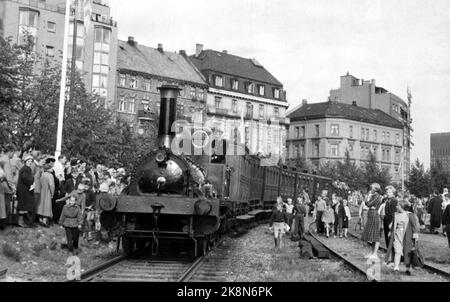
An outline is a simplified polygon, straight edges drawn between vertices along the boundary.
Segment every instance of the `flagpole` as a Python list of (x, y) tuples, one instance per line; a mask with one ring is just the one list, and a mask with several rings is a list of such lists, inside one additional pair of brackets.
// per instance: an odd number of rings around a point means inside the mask
[(66, 84), (67, 62), (68, 42), (69, 24), (70, 16), (70, 0), (66, 0), (65, 19), (64, 33), (63, 46), (63, 55), (61, 69), (60, 93), (59, 104), (58, 124), (57, 131), (57, 139), (55, 155), (56, 159), (61, 153), (63, 124), (64, 114), (65, 100)]

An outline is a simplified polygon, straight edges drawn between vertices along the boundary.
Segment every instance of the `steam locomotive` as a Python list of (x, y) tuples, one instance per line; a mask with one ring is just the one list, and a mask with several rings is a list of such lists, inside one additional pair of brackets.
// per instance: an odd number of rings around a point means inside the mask
[(286, 167), (270, 166), (261, 166), (261, 160), (258, 156), (249, 155), (244, 146), (234, 142), (232, 147), (241, 150), (233, 154), (246, 154), (241, 156), (227, 154), (227, 147), (232, 143), (222, 142), (224, 152), (220, 156), (203, 155), (189, 156), (172, 151), (171, 144), (175, 134), (172, 127), (176, 117), (176, 105), (179, 88), (173, 85), (164, 85), (159, 88), (161, 96), (158, 138), (159, 148), (151, 152), (137, 164), (132, 172), (130, 186), (119, 196), (101, 194), (98, 198), (101, 214), (101, 223), (107, 229), (119, 229), (123, 252), (130, 255), (135, 248), (150, 243), (153, 255), (157, 254), (160, 243), (164, 241), (172, 242), (184, 241), (185, 246), (191, 246), (195, 256), (205, 254), (233, 224), (263, 215), (267, 215), (271, 210), (278, 196), (295, 199), (303, 190), (308, 191), (313, 201), (318, 191), (330, 188), (331, 179), (325, 177), (297, 172)]

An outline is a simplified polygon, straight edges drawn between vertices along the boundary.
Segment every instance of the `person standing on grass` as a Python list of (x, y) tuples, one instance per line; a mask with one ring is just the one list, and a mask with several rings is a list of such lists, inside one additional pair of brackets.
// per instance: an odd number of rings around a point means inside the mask
[(53, 211), (52, 200), (55, 193), (55, 180), (52, 171), (55, 160), (52, 158), (47, 158), (43, 167), (44, 171), (41, 177), (40, 182), (41, 186), (40, 201), (37, 213), (40, 217), (40, 224), (45, 227), (49, 227), (51, 221), (53, 217)]
[(367, 258), (378, 258), (377, 254), (379, 247), (380, 243), (381, 231), (381, 225), (380, 216), (378, 212), (379, 209), (382, 204), (382, 199), (380, 194), (381, 188), (378, 183), (371, 184), (371, 189), (368, 195), (368, 200), (366, 204), (369, 209), (367, 217), (367, 221), (362, 234), (362, 240), (368, 242), (373, 245), (373, 252), (365, 256)]
[(307, 214), (307, 210), (301, 197), (298, 197), (297, 202), (294, 209), (294, 223), (293, 232), (294, 236), (298, 236), (300, 240), (302, 240), (305, 229), (305, 218)]
[(324, 233), (325, 231), (324, 225), (322, 219), (323, 214), (324, 214), (327, 209), (327, 204), (325, 200), (320, 196), (319, 196), (317, 202), (316, 200), (314, 211), (314, 215), (313, 215), (316, 222), (316, 231), (319, 235)]
[(393, 219), (390, 228), (390, 239), (385, 260), (389, 263), (392, 259), (392, 254), (394, 259), (394, 271), (397, 275), (399, 272), (399, 265), (403, 255), (407, 275), (411, 275), (410, 266), (411, 268), (411, 259), (410, 255), (419, 237), (420, 227), (417, 216), (413, 213), (409, 211), (409, 204), (404, 201), (400, 201), (397, 206), (397, 209), (393, 216)]
[(395, 196), (395, 192), (396, 192), (395, 188), (391, 185), (390, 185), (386, 187), (386, 193), (387, 197), (384, 200), (385, 205), (384, 210), (383, 224), (384, 234), (386, 246), (388, 246), (389, 242), (389, 235), (390, 229), (389, 227), (392, 222), (393, 217), (397, 210), (397, 206), (398, 202)]
[(367, 217), (369, 209), (366, 205), (366, 202), (363, 197), (361, 200), (361, 203), (359, 209), (359, 216), (361, 228), (364, 229), (367, 221)]
[(291, 198), (288, 198), (287, 200), (287, 204), (283, 205), (285, 206), (287, 219), (287, 223), (291, 229), (293, 229), (292, 225), (294, 214), (293, 216), (294, 206)]
[(428, 211), (431, 215), (430, 220), (430, 233), (434, 234), (438, 234), (438, 232), (434, 230), (440, 228), (441, 224), (442, 214), (442, 200), (440, 196), (437, 192), (438, 191), (434, 191), (432, 199), (431, 199), (429, 204)]
[(79, 232), (82, 226), (82, 213), (80, 208), (76, 201), (76, 195), (71, 195), (67, 204), (63, 208), (60, 216), (59, 223), (65, 230), (66, 234), (67, 243), (69, 252), (77, 256), (78, 252)]
[(28, 227), (32, 226), (35, 218), (36, 207), (34, 194), (33, 190), (33, 186), (34, 180), (31, 168), (33, 164), (33, 157), (27, 155), (24, 159), (24, 165), (19, 172), (18, 182), (17, 189), (17, 201), (18, 199), (17, 210), (19, 215), (18, 222), (19, 227)]
[(283, 208), (281, 204), (277, 204), (275, 209), (273, 211), (270, 220), (270, 225), (271, 229), (273, 226), (275, 248), (282, 248), (282, 240), (283, 234), (285, 230), (285, 225), (287, 222), (287, 218), (286, 214), (283, 210)]
[(447, 193), (445, 196), (445, 202), (446, 206), (442, 217), (442, 223), (444, 231), (446, 234), (448, 241), (449, 247), (450, 249), (450, 193)]

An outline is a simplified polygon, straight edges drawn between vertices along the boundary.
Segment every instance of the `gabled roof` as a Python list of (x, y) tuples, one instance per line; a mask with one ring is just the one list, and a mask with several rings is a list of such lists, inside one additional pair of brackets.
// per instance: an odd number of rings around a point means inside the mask
[(198, 57), (194, 55), (190, 56), (190, 58), (200, 71), (209, 70), (245, 78), (278, 86), (284, 86), (255, 59), (249, 59), (240, 57), (226, 53), (213, 50), (205, 50), (200, 53)]
[(128, 42), (119, 40), (118, 43), (117, 68), (119, 70), (129, 70), (173, 79), (183, 81), (190, 82), (196, 84), (207, 85), (205, 79), (192, 63), (182, 55), (164, 50), (162, 54), (158, 49), (136, 44), (132, 46)]
[(291, 122), (316, 119), (329, 117), (336, 118), (342, 118), (385, 126), (396, 128), (403, 128), (402, 123), (382, 111), (377, 109), (375, 110), (337, 102), (328, 102), (306, 104), (291, 113), (287, 116)]

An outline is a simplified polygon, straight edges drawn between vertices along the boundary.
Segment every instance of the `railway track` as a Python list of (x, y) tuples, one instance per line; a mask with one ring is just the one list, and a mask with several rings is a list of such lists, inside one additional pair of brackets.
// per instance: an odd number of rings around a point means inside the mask
[(194, 259), (186, 257), (179, 256), (168, 258), (152, 258), (147, 255), (138, 254), (128, 257), (121, 255), (105, 262), (83, 273), (80, 282), (195, 282), (199, 281), (206, 282), (215, 282), (226, 281), (226, 269), (228, 264), (221, 250), (227, 250), (218, 243), (214, 249), (214, 255), (208, 254)]
[(316, 223), (310, 223), (309, 234), (324, 246), (334, 255), (345, 262), (348, 265), (357, 271), (365, 275), (371, 281), (380, 281), (384, 282), (389, 281), (420, 282), (426, 281), (437, 282), (450, 281), (450, 277), (448, 273), (437, 268), (426, 264), (423, 268), (415, 269), (412, 276), (402, 274), (395, 275), (392, 268), (388, 267), (384, 262), (384, 255), (387, 251), (385, 247), (380, 247), (381, 254), (379, 259), (368, 259), (361, 257), (365, 253), (369, 253), (370, 249), (369, 245), (361, 241), (359, 236), (349, 231), (351, 237), (338, 239), (320, 237), (311, 230), (311, 226)]
[(323, 245), (326, 248), (336, 257), (341, 260), (348, 266), (350, 267), (357, 272), (365, 276), (369, 281), (373, 281), (376, 282), (381, 281), (377, 278), (376, 274), (368, 274), (368, 272), (367, 267), (362, 266), (361, 264), (353, 260), (349, 257), (338, 251), (332, 247), (323, 240), (316, 234), (311, 230), (311, 226), (316, 224), (314, 222), (309, 225), (309, 229), (308, 234)]

